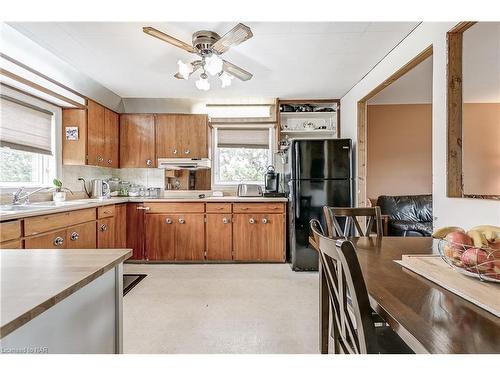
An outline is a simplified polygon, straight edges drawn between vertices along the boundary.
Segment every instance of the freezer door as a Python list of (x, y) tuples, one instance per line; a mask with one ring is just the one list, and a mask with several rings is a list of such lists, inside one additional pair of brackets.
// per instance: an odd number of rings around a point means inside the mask
[(340, 179), (351, 178), (352, 169), (351, 156), (351, 139), (336, 139), (334, 140), (302, 140), (294, 141), (292, 145), (293, 149), (292, 165), (293, 175), (292, 179), (327, 179), (331, 178)]
[(351, 207), (351, 192), (352, 180), (296, 180), (291, 183), (293, 200), (289, 206), (290, 210), (289, 215), (289, 229), (290, 259), (294, 270), (318, 270), (318, 257), (317, 253), (314, 249), (310, 248), (308, 240), (311, 232), (309, 223), (311, 219), (318, 219), (326, 231), (326, 224), (323, 213), (323, 206)]

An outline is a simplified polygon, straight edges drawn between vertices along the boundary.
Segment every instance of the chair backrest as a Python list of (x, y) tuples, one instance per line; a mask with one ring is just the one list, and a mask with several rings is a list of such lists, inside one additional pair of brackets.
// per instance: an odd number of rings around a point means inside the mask
[[(383, 230), (380, 207), (370, 207), (354, 208), (334, 207), (324, 206), (324, 213), (329, 237), (343, 237), (345, 238), (353, 236), (353, 230), (355, 231), (354, 235), (364, 237), (368, 236), (372, 233), (374, 222), (377, 237), (383, 237)], [(364, 231), (358, 220), (359, 217), (365, 217), (366, 223), (366, 228)], [(343, 225), (339, 222), (338, 218), (344, 218), (345, 221)]]
[[(350, 241), (342, 240), (336, 240), (327, 237), (317, 232), (319, 238), (320, 260), (323, 271), (326, 277), (330, 305), (332, 310), (333, 317), (332, 322), (333, 326), (335, 351), (347, 354), (357, 354), (378, 353), (377, 340), (366, 287), (354, 246)], [(317, 230), (311, 224), (311, 230)]]

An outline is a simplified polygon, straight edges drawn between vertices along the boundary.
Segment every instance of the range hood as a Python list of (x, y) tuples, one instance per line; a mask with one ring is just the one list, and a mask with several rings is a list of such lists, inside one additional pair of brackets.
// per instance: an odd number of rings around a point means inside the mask
[(211, 163), (210, 159), (206, 158), (199, 159), (181, 158), (159, 158), (157, 164), (159, 168), (164, 169), (175, 170), (186, 169), (190, 170), (207, 169), (211, 169)]

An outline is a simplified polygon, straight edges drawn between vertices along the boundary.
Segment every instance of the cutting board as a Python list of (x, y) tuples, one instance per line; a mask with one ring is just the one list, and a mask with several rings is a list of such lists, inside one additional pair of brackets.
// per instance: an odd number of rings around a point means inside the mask
[(472, 277), (461, 274), (453, 269), (438, 255), (403, 255), (402, 260), (397, 262), (406, 268), (420, 275), (482, 308), (490, 312), (500, 318), (500, 284), (488, 282), (484, 282)]

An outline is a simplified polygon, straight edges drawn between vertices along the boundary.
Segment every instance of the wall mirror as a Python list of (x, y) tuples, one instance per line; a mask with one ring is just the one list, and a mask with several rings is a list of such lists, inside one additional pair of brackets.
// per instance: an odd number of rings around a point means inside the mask
[(500, 22), (461, 23), (453, 30), (448, 33), (448, 173), (447, 196), (452, 197), (491, 199), (500, 199)]

